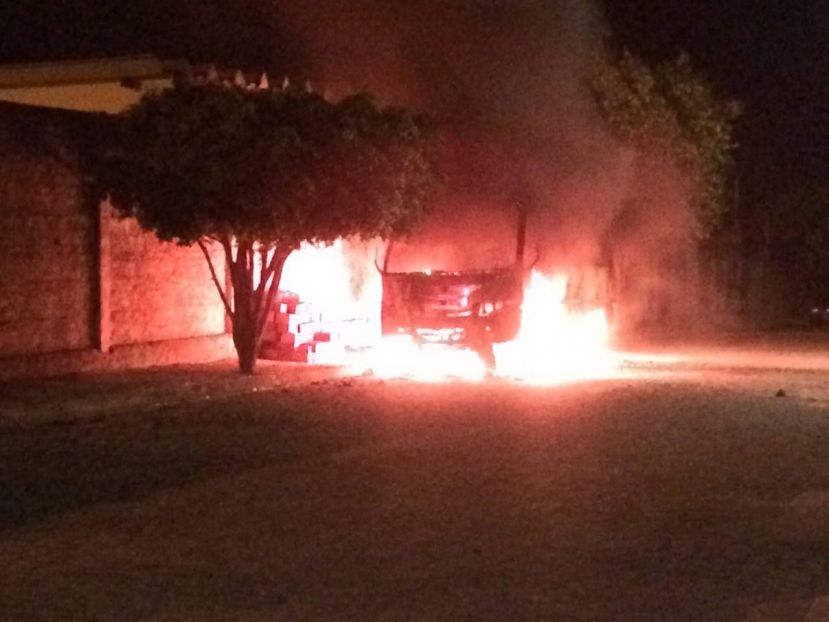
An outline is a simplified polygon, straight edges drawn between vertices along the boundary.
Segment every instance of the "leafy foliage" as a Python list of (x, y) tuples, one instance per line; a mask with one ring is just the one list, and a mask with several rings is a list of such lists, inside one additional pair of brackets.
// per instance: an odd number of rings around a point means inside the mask
[(125, 115), (120, 144), (108, 160), (101, 182), (120, 212), (137, 218), (144, 228), (154, 231), (162, 239), (190, 244), (204, 237), (232, 236), (266, 244), (298, 245), (302, 241), (329, 241), (345, 235), (383, 236), (408, 230), (426, 209), (435, 179), (423, 120), (398, 109), (377, 107), (367, 95), (358, 95), (334, 104), (315, 94), (297, 90), (250, 91), (214, 85), (180, 87), (150, 95)]
[[(398, 108), (379, 108), (368, 95), (357, 95), (335, 103), (303, 90), (256, 90), (210, 84), (183, 86), (149, 95), (122, 116), (115, 143), (96, 173), (100, 193), (108, 196), (120, 214), (135, 217), (144, 229), (155, 232), (158, 237), (185, 245), (198, 244), (206, 257), (217, 289), (233, 322), (233, 334), (243, 371), (252, 371), (267, 316), (276, 293), (285, 259), (302, 241), (329, 242), (341, 236), (384, 237), (407, 232), (426, 211), (439, 181), (431, 155), (429, 128), (423, 119)], [(234, 295), (224, 292), (206, 245), (213, 240), (222, 245), (230, 272)]]
[(656, 159), (672, 162), (688, 177), (692, 191), (691, 198), (697, 221), (696, 235), (706, 238), (720, 223), (727, 209), (725, 199), (728, 172), (732, 162), (732, 153), (735, 147), (733, 122), (739, 114), (738, 104), (720, 99), (712, 87), (693, 69), (687, 56), (683, 54), (673, 61), (663, 62), (653, 69), (625, 50), (617, 59), (605, 57), (598, 62), (592, 80), (592, 89), (602, 114), (613, 132), (621, 141)]

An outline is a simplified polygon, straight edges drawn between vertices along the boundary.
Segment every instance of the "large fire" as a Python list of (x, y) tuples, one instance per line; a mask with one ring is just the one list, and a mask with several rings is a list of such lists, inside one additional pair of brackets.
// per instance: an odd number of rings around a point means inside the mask
[(419, 344), (409, 335), (382, 336), (380, 318), (382, 287), (380, 275), (375, 271), (370, 252), (350, 252), (341, 240), (326, 248), (304, 245), (286, 261), (280, 288), (292, 292), (314, 311), (306, 316), (306, 322), (292, 325), (299, 346), (312, 335), (326, 334), (324, 343), (314, 343), (313, 362), (343, 366), (353, 373), (369, 372), (384, 378), (407, 378), (420, 381), (483, 380), (490, 372), (494, 376), (535, 384), (550, 384), (611, 376), (618, 367), (609, 343), (609, 327), (604, 311), (598, 309), (580, 313), (569, 312), (565, 301), (567, 278), (561, 275), (546, 275), (533, 270), (525, 288), (518, 336), (512, 341), (494, 345), (495, 369), (489, 372), (478, 353), (469, 349), (433, 344)]
[(525, 289), (519, 335), (515, 340), (502, 344), (496, 344), (495, 350), (498, 375), (538, 384), (549, 384), (611, 375), (618, 366), (609, 345), (609, 326), (604, 309), (596, 309), (580, 313), (570, 312), (565, 304), (567, 278), (561, 275), (549, 277), (533, 270), (529, 283)]

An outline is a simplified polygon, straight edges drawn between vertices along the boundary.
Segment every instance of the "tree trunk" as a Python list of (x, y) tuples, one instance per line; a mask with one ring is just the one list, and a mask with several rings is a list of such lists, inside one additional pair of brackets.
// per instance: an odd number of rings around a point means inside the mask
[(232, 332), (234, 345), (237, 352), (240, 371), (246, 374), (250, 374), (254, 372), (257, 356), (257, 342), (255, 310), (253, 308), (253, 291), (251, 279), (252, 272), (248, 267), (242, 250), (240, 249), (237, 260), (231, 269), (234, 305), (233, 323)]
[[(232, 336), (238, 359), (240, 372), (251, 375), (255, 370), (259, 350), (269, 314), (277, 294), (284, 263), (292, 248), (277, 248), (269, 262), (265, 251), (254, 251), (251, 243), (240, 243), (236, 258), (230, 265), (233, 291)], [(254, 288), (254, 277), (255, 273), (259, 280), (258, 285)], [(261, 265), (257, 268), (254, 264), (258, 255)]]
[(252, 295), (252, 269), (248, 256), (252, 246), (248, 243), (239, 242), (234, 259), (229, 239), (223, 241), (230, 271), (233, 303), (232, 316), (232, 335), (234, 346), (237, 352), (239, 368), (242, 373), (249, 374), (254, 372), (256, 361), (256, 347), (255, 322), (253, 314)]
[[(254, 372), (260, 346), (272, 307), (277, 294), (285, 261), (295, 247), (281, 244), (269, 252), (267, 247), (257, 247), (250, 241), (238, 240), (235, 258), (230, 236), (219, 239), (222, 245), (230, 275), (233, 305), (231, 309), (229, 292), (224, 291), (220, 283), (208, 249), (204, 240), (198, 243), (207, 261), (211, 276), (232, 323), (232, 336), (241, 372), (247, 374)], [(253, 285), (257, 277), (257, 286)]]
[(257, 358), (257, 337), (254, 329), (250, 322), (246, 321), (242, 321), (238, 314), (233, 324), (233, 340), (237, 352), (240, 371), (245, 374), (251, 374), (255, 371), (255, 367)]

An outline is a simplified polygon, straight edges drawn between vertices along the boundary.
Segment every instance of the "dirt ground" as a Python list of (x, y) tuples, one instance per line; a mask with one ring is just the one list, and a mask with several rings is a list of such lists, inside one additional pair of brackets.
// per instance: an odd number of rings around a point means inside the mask
[(0, 620), (652, 620), (827, 621), (829, 611), (829, 356), (813, 342), (772, 346), (737, 342), (631, 348), (620, 377), (542, 388), (499, 381), (431, 384), (344, 377), (334, 369), (273, 364), (251, 379), (233, 374), (231, 364), (165, 369), (4, 385), (0, 396)]

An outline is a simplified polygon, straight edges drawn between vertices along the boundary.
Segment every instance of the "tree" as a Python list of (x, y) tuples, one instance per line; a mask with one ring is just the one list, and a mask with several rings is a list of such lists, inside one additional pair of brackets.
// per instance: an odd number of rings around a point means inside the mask
[[(109, 198), (120, 215), (134, 217), (145, 230), (153, 231), (160, 239), (200, 247), (207, 261), (211, 276), (232, 323), (232, 334), (242, 372), (252, 373), (266, 321), (276, 296), (285, 259), (303, 241), (327, 243), (341, 236), (386, 237), (407, 232), (428, 208), (437, 180), (426, 121), (401, 109), (378, 107), (368, 95), (356, 95), (334, 103), (304, 90), (247, 90), (239, 87), (205, 84), (180, 86), (150, 95), (120, 117), (115, 145), (102, 160), (98, 173), (99, 193)], [(208, 248), (212, 242), (221, 245), (230, 275), (232, 294), (221, 285)]]
[(602, 115), (613, 133), (621, 142), (658, 161), (672, 163), (687, 178), (691, 192), (690, 199), (696, 221), (695, 235), (700, 238), (708, 237), (720, 224), (727, 210), (725, 198), (728, 175), (735, 146), (733, 122), (739, 114), (738, 104), (719, 98), (714, 89), (701, 75), (694, 71), (687, 55), (683, 54), (673, 61), (666, 61), (652, 68), (626, 50), (617, 57), (604, 56), (597, 62), (591, 83), (592, 90)]

